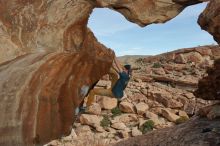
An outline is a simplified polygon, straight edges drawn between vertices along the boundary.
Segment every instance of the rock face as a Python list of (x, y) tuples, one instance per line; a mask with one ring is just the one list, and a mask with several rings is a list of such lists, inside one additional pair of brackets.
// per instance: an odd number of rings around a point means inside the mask
[[(208, 75), (208, 76), (203, 78), (199, 83), (199, 88), (195, 93), (197, 96), (203, 99), (208, 100), (220, 100), (220, 82), (219, 84), (220, 76), (220, 59), (218, 56), (218, 58), (213, 65), (215, 66), (207, 71)], [(204, 11), (199, 17), (198, 23), (200, 24), (201, 28), (207, 31), (211, 34), (212, 34), (215, 40), (219, 43), (220, 43), (220, 31), (219, 33), (220, 25), (220, 12), (219, 14), (220, 8), (220, 1), (218, 0), (212, 0)]]
[[(6, 1), (0, 1), (0, 87), (0, 131), (1, 135), (0, 140), (0, 145), (41, 145), (59, 137), (70, 133), (72, 124), (74, 119), (73, 115), (75, 110), (88, 92), (89, 88), (105, 74), (107, 73), (112, 63), (114, 57), (114, 53), (106, 48), (97, 41), (90, 30), (86, 26), (90, 15), (95, 7), (107, 7), (119, 12), (125, 16), (129, 21), (134, 22), (142, 26), (153, 23), (164, 22), (171, 19), (181, 12), (186, 6), (199, 3), (199, 0), (154, 0), (156, 1), (148, 0), (124, 1), (118, 0), (109, 1), (99, 0), (56, 0), (52, 1), (48, 0), (14, 0)], [(217, 13), (219, 9), (214, 9)]]
[(219, 14), (220, 8), (220, 1), (218, 0), (212, 0), (208, 5), (206, 9), (204, 11), (199, 17), (198, 23), (200, 24), (201, 28), (207, 31), (212, 35), (213, 35), (214, 39), (219, 43), (220, 43), (220, 31), (219, 33), (220, 25), (220, 12)]
[(197, 91), (195, 93), (197, 97), (207, 100), (220, 100), (220, 59), (219, 59), (215, 61), (214, 67), (209, 69), (207, 73), (208, 73), (208, 76), (205, 77), (201, 80), (200, 80), (198, 85), (199, 87)]
[[(0, 145), (10, 145), (13, 143), (20, 145), (24, 145), (24, 143), (44, 143), (51, 139), (57, 138), (63, 135), (67, 135), (71, 129), (71, 127), (74, 117), (73, 118), (74, 110), (77, 108), (92, 85), (97, 80), (107, 71), (111, 64), (111, 56), (109, 53), (109, 62), (98, 59), (93, 60), (91, 55), (76, 53), (66, 53), (44, 53), (28, 54), (15, 59), (0, 66), (0, 86), (0, 94), (1, 100), (0, 105), (2, 120), (0, 123), (0, 130), (1, 134), (0, 141)], [(91, 63), (92, 60), (97, 62)], [(7, 137), (10, 133), (11, 137)], [(97, 66), (94, 64), (100, 64)]]
[(115, 1), (93, 0), (77, 0), (71, 1), (59, 0), (53, 1), (45, 0), (47, 1), (31, 0), (20, 1), (14, 0), (8, 1), (1, 1), (0, 6), (0, 25), (1, 41), (5, 44), (1, 46), (0, 55), (1, 62), (9, 60), (27, 52), (40, 51), (46, 50), (49, 51), (68, 51), (72, 52), (83, 49), (93, 52), (93, 46), (91, 50), (83, 46), (89, 41), (86, 41), (87, 35), (87, 22), (90, 14), (95, 7), (107, 7), (119, 12), (125, 16), (129, 21), (134, 22), (142, 26), (153, 23), (165, 22), (179, 14), (186, 6), (201, 2), (198, 0), (190, 0), (190, 3), (183, 3), (179, 1), (174, 2), (170, 0), (157, 1), (147, 0), (127, 1), (113, 0)]
[(96, 39), (87, 27), (87, 22), (89, 15), (94, 7), (90, 2), (82, 1), (74, 1), (70, 2), (64, 1), (40, 1), (36, 0), (30, 1), (19, 1), (14, 0), (10, 1), (1, 1), (0, 4), (0, 43), (1, 41), (0, 50), (0, 78), (0, 95), (1, 99), (0, 106), (0, 114), (2, 118), (0, 122), (0, 145), (26, 145), (43, 144), (51, 140), (70, 133), (74, 117), (72, 116), (77, 107), (87, 93), (89, 88), (105, 74), (107, 73), (112, 63), (114, 53), (98, 43)]
[(95, 0), (100, 7), (108, 7), (112, 9), (117, 11), (125, 16), (129, 21), (134, 22), (141, 26), (144, 26), (153, 23), (159, 23), (164, 22), (171, 19), (181, 12), (186, 6), (198, 3), (201, 3), (202, 0), (187, 0), (184, 2), (181, 0), (174, 0), (176, 1), (168, 0), (161, 0), (163, 1), (157, 0), (153, 0), (155, 1), (149, 0), (145, 0), (127, 1), (115, 0), (111, 1), (99, 0)]
[[(114, 145), (115, 146), (133, 146), (139, 144), (137, 145), (157, 146), (155, 145), (165, 146), (169, 145), (170, 146), (176, 146), (176, 145), (180, 146), (184, 146), (188, 145), (191, 146), (195, 145), (206, 146), (208, 145), (213, 146), (218, 146), (220, 143), (219, 138), (220, 140), (220, 137), (218, 132), (220, 132), (216, 130), (220, 128), (219, 121), (220, 123), (219, 119), (218, 119), (211, 121), (205, 118), (194, 118), (189, 121), (183, 124), (170, 128), (168, 128), (151, 132), (145, 135), (140, 136), (128, 139), (129, 140), (123, 141), (122, 141)], [(206, 131), (205, 129), (210, 129), (210, 131)]]

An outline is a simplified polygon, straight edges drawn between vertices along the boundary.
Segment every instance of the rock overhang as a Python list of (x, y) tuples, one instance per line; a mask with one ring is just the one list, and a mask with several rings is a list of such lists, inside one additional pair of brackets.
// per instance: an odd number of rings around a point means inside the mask
[[(152, 23), (159, 23), (167, 21), (178, 15), (186, 6), (202, 2), (198, 0), (177, 0), (173, 1), (169, 0), (123, 0), (114, 0), (110, 1), (106, 0), (71, 0), (67, 1), (63, 0), (48, 1), (28, 0), (19, 1), (15, 0), (10, 1), (0, 1), (0, 19), (2, 23), (1, 27), (3, 31), (0, 37), (5, 46), (10, 46), (8, 50), (1, 49), (0, 54), (8, 54), (4, 59), (0, 58), (0, 62), (6, 62), (0, 65), (0, 76), (2, 76), (0, 84), (1, 97), (0, 109), (2, 109), (0, 113), (4, 121), (0, 122), (0, 133), (7, 133), (0, 138), (0, 144), (9, 145), (14, 142), (21, 145), (28, 144), (26, 145), (42, 144), (59, 137), (63, 134), (70, 132), (69, 128), (73, 120), (73, 114), (74, 110), (82, 100), (79, 95), (82, 88), (86, 85), (90, 86), (95, 82), (101, 78), (101, 76), (107, 73), (115, 56), (113, 51), (109, 50), (103, 45), (99, 43), (87, 27), (88, 19), (94, 8), (99, 7), (106, 7), (117, 11), (126, 17), (128, 20), (141, 26), (145, 26)], [(218, 0), (212, 0), (209, 6), (200, 19), (200, 22), (207, 18), (203, 27), (207, 29), (219, 41), (219, 34), (218, 29), (220, 24), (218, 19), (214, 19), (219, 17), (218, 8), (219, 4)], [(44, 87), (40, 81), (49, 81)], [(6, 139), (8, 133), (14, 138)], [(75, 76), (75, 82), (71, 81), (71, 76)], [(21, 79), (18, 84), (14, 77)], [(10, 109), (8, 113), (3, 112), (7, 109)], [(63, 87), (58, 84), (63, 82)], [(74, 102), (69, 104), (69, 99)], [(54, 118), (59, 119), (54, 123)], [(215, 15), (211, 15), (213, 10)], [(18, 68), (24, 68), (23, 71)], [(70, 88), (74, 90), (69, 92)], [(55, 58), (53, 54), (57, 54)], [(70, 65), (69, 69), (66, 65)], [(25, 129), (29, 129), (28, 133)], [(53, 66), (50, 66), (52, 61)], [(59, 72), (64, 74), (59, 75)], [(210, 19), (215, 21), (209, 21)], [(27, 54), (23, 56), (19, 55)]]

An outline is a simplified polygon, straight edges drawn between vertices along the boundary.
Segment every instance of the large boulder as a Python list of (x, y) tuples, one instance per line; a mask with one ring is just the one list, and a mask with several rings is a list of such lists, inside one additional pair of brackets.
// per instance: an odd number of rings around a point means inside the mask
[(146, 103), (142, 102), (141, 102), (137, 104), (135, 104), (135, 107), (138, 115), (143, 115), (149, 108), (149, 107)]
[(80, 117), (80, 123), (82, 124), (91, 125), (89, 126), (94, 126), (94, 127), (98, 125), (100, 125), (100, 123), (103, 118), (104, 117), (100, 117), (96, 115), (84, 114), (83, 113)]
[(118, 103), (118, 102), (116, 98), (113, 98), (105, 96), (99, 96), (99, 98), (98, 102), (103, 110), (104, 109), (110, 110), (116, 107)]
[(203, 58), (201, 54), (197, 52), (191, 52), (186, 54), (186, 58), (187, 62), (201, 63), (203, 60)]
[(96, 103), (92, 104), (92, 105), (87, 107), (86, 109), (86, 113), (98, 115), (102, 114), (101, 113), (101, 108), (99, 104), (97, 103)]
[(182, 54), (178, 54), (175, 58), (175, 63), (178, 63), (183, 64), (187, 63), (187, 61), (184, 55)]
[(114, 117), (114, 119), (110, 122), (114, 123), (119, 122), (125, 123), (127, 125), (132, 123), (136, 123), (138, 120), (138, 118), (136, 114), (128, 114), (127, 113)]
[[(214, 64), (213, 68), (212, 68), (207, 71), (208, 75), (203, 78), (203, 79), (199, 81), (198, 88), (195, 92), (195, 95), (200, 98), (207, 100), (220, 100), (220, 81), (219, 83), (220, 75), (220, 60), (219, 55), (215, 60)], [(220, 43), (220, 30), (219, 32), (220, 26), (220, 12), (219, 14), (220, 6), (220, 1), (218, 0), (212, 0), (204, 11), (199, 17), (199, 18), (198, 22), (202, 29), (203, 29), (207, 31), (211, 34), (212, 34), (215, 40), (219, 43)], [(206, 111), (201, 115), (208, 117), (209, 119), (213, 119), (220, 116), (219, 108), (220, 106), (219, 104), (217, 105), (205, 107), (202, 111)], [(220, 51), (214, 50), (214, 54)]]
[(219, 83), (220, 75), (220, 59), (219, 59), (215, 61), (214, 66), (215, 67), (211, 68), (207, 71), (208, 75), (209, 76), (206, 76), (202, 79), (200, 80), (198, 84), (198, 88), (195, 92), (195, 95), (200, 98), (207, 100), (220, 100), (220, 81)]
[[(46, 0), (42, 1), (36, 0), (6, 0), (0, 2), (0, 87), (0, 114), (1, 118), (0, 123), (0, 145), (42, 145), (63, 135), (68, 135), (71, 131), (71, 127), (74, 120), (74, 112), (78, 107), (89, 90), (103, 75), (107, 74), (112, 64), (112, 61), (115, 56), (113, 52), (98, 42), (91, 32), (87, 27), (87, 23), (92, 10), (97, 7), (107, 7), (120, 13), (128, 20), (142, 26), (154, 23), (160, 23), (165, 22), (173, 18), (177, 15), (187, 6), (202, 2), (199, 0), (145, 0), (127, 1), (115, 0), (111, 1), (101, 0), (74, 0), (70, 1), (62, 0)], [(219, 4), (218, 0), (213, 0), (206, 11), (215, 11), (206, 18), (205, 12), (202, 17), (207, 20), (204, 25), (217, 39), (219, 38), (218, 31), (219, 25), (218, 20), (218, 12)], [(211, 23), (215, 25), (206, 24)]]
[(147, 133), (147, 134), (128, 139), (114, 144), (114, 146), (133, 146), (139, 144), (137, 145), (157, 146), (157, 145), (164, 146), (184, 146), (188, 145), (191, 146), (195, 145), (206, 146), (208, 145), (213, 146), (218, 146), (220, 137), (219, 133), (220, 125), (219, 123), (220, 121), (219, 119), (213, 120), (211, 121), (205, 118), (201, 118), (195, 117), (184, 123), (177, 126), (169, 127), (171, 128), (166, 128)]
[(113, 123), (111, 126), (111, 127), (116, 129), (119, 130), (125, 130), (126, 129), (126, 125), (125, 124), (121, 122), (116, 122), (118, 123)]
[(134, 106), (132, 103), (124, 101), (122, 101), (119, 105), (119, 107), (122, 112), (129, 113), (135, 113)]
[(168, 120), (172, 122), (176, 122), (176, 120), (180, 118), (179, 116), (170, 111), (170, 109), (162, 109), (162, 116), (166, 118)]
[(144, 114), (146, 118), (147, 118), (153, 121), (155, 125), (159, 125), (164, 123), (164, 120), (161, 120), (161, 118), (159, 118), (159, 116), (152, 112), (146, 111), (148, 112), (144, 112), (146, 113)]
[(220, 12), (219, 14), (220, 6), (220, 1), (218, 0), (211, 0), (207, 7), (199, 17), (198, 22), (202, 29), (206, 30), (207, 31), (212, 35), (213, 35), (214, 39), (219, 43), (220, 43), (220, 31), (219, 33), (220, 25)]
[[(73, 115), (75, 110), (83, 100), (83, 99), (88, 92), (90, 87), (103, 75), (107, 73), (108, 69), (111, 65), (111, 51), (103, 50), (96, 51), (109, 56), (109, 60), (103, 61), (101, 56), (97, 56), (95, 60), (91, 58), (95, 57), (88, 54), (60, 52), (50, 53), (45, 52), (28, 54), (19, 57), (9, 62), (0, 65), (0, 110), (0, 114), (3, 120), (0, 124), (0, 132), (2, 135), (0, 138), (0, 145), (11, 145), (11, 143), (15, 143), (18, 145), (40, 144), (45, 143), (52, 139), (56, 139), (64, 135), (69, 135), (74, 119)], [(11, 138), (7, 136), (11, 134)], [(94, 64), (100, 64), (97, 66)]]
[(177, 100), (172, 99), (172, 95), (170, 93), (166, 92), (163, 93), (163, 92), (159, 93), (155, 93), (154, 95), (156, 99), (157, 102), (162, 103), (165, 107), (172, 108), (179, 108), (183, 107), (183, 104), (182, 103), (177, 101)]

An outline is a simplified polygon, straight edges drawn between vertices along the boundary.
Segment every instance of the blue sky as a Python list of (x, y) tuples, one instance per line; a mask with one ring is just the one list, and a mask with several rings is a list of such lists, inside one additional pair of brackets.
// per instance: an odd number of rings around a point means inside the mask
[(117, 56), (128, 55), (154, 55), (178, 49), (182, 48), (193, 47), (203, 45), (216, 44), (212, 36), (205, 31), (201, 30), (200, 26), (196, 23), (199, 15), (204, 9), (206, 7), (206, 3), (193, 6), (187, 7), (180, 15), (164, 24), (155, 24), (149, 25), (143, 28), (126, 20), (123, 15), (115, 11), (105, 8), (99, 8), (95, 9), (90, 17), (88, 25), (92, 30), (99, 41), (109, 48), (113, 49), (116, 53)]

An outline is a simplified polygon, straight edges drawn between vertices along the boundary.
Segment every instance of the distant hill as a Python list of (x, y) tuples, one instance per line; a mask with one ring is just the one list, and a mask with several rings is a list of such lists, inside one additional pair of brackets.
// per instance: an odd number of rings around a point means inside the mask
[(126, 56), (122, 56), (116, 57), (120, 60), (118, 61), (121, 61), (121, 63), (126, 64), (131, 64), (132, 66), (136, 66), (137, 65), (136, 62), (138, 59), (141, 59), (149, 57), (149, 55), (124, 55)]
[(213, 52), (213, 56), (212, 57), (216, 58), (220, 58), (220, 54), (219, 47), (218, 45), (204, 45), (206, 46), (201, 46), (189, 48), (185, 48), (179, 49), (172, 51), (156, 55), (126, 55), (117, 57), (119, 61), (123, 64), (130, 64), (134, 67), (139, 67), (143, 65), (143, 61), (146, 62), (153, 62), (158, 61), (162, 59), (163, 60), (170, 60), (174, 61), (174, 56), (180, 54), (186, 54), (192, 52), (197, 52), (204, 55), (209, 55), (203, 53), (207, 53), (207, 49), (208, 49), (208, 53), (210, 48)]

